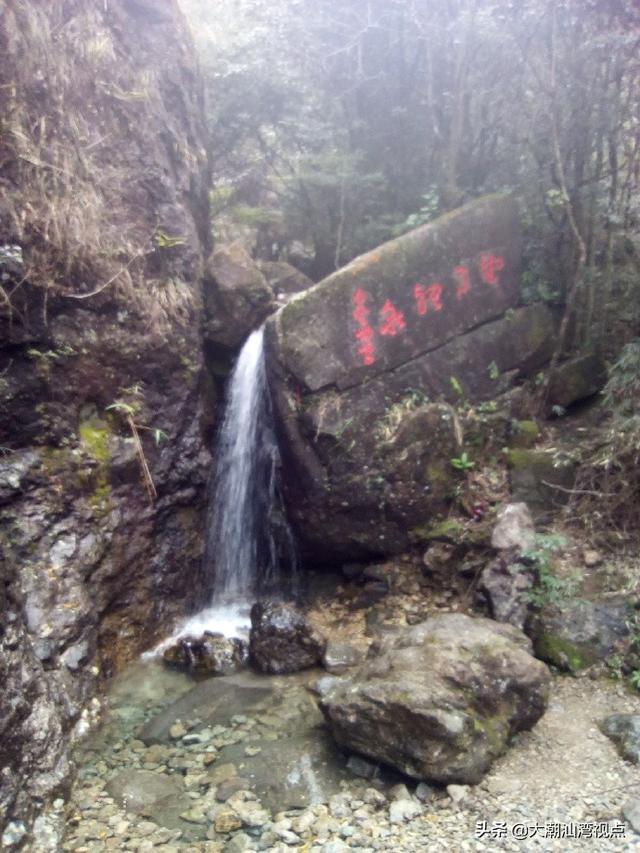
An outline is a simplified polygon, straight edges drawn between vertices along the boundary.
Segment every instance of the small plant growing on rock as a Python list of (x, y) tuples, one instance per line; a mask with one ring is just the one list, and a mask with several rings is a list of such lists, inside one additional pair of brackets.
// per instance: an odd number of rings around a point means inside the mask
[(534, 568), (536, 575), (536, 583), (532, 590), (528, 593), (531, 604), (539, 609), (552, 605), (562, 608), (563, 604), (576, 592), (580, 579), (576, 573), (570, 576), (562, 577), (556, 574), (553, 565), (553, 557), (560, 549), (566, 545), (566, 538), (560, 535), (539, 534), (535, 537), (533, 546), (522, 552), (522, 559)]
[(451, 458), (450, 461), (451, 465), (457, 470), (461, 471), (466, 472), (470, 470), (474, 467), (475, 463), (470, 458), (466, 451), (463, 451), (460, 456)]
[(123, 417), (131, 433), (140, 464), (144, 484), (151, 501), (157, 499), (157, 493), (141, 440), (139, 430), (147, 430), (153, 434), (156, 445), (159, 445), (161, 441), (168, 437), (163, 430), (146, 426), (136, 422), (135, 417), (141, 409), (139, 398), (142, 392), (138, 385), (124, 390), (133, 398), (133, 402), (128, 402), (124, 400), (118, 400), (106, 407), (107, 411), (115, 411)]

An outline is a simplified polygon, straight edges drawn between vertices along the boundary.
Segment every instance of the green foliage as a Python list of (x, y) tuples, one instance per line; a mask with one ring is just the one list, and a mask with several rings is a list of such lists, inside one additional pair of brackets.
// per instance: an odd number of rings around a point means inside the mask
[(376, 438), (381, 441), (390, 441), (393, 437), (408, 414), (424, 405), (428, 402), (428, 398), (423, 391), (413, 389), (408, 392), (403, 399), (389, 407), (385, 412), (384, 416), (376, 427)]
[(640, 670), (635, 670), (630, 673), (629, 680), (630, 685), (638, 691), (640, 691)]
[(560, 535), (542, 534), (537, 534), (531, 547), (522, 552), (522, 558), (528, 563), (534, 567), (536, 574), (536, 583), (534, 587), (529, 593), (529, 600), (538, 610), (550, 605), (561, 607), (575, 594), (580, 582), (580, 577), (579, 573), (573, 573), (569, 576), (560, 576), (556, 574), (553, 565), (553, 558), (566, 544), (566, 538)]
[(440, 209), (440, 194), (435, 186), (429, 192), (422, 194), (421, 198), (423, 203), (417, 212), (411, 214), (401, 223), (395, 226), (393, 232), (394, 236), (400, 235), (412, 229), (428, 223), (438, 216)]
[(119, 400), (111, 404), (106, 407), (107, 411), (113, 410), (130, 416), (134, 416), (137, 410), (134, 406), (121, 400)]
[(495, 361), (492, 361), (488, 368), (488, 374), (490, 378), (495, 381), (499, 378), (500, 372), (498, 366)]
[(618, 359), (610, 369), (608, 380), (603, 391), (605, 405), (615, 413), (618, 418), (629, 418), (640, 414), (640, 339), (635, 339), (624, 347)]
[(460, 382), (457, 377), (452, 375), (450, 378), (450, 383), (454, 392), (460, 401), (463, 402), (465, 401), (466, 397), (464, 390)]
[(450, 461), (451, 465), (457, 470), (461, 471), (466, 472), (472, 469), (475, 464), (470, 458), (466, 451), (463, 451), (460, 456), (451, 458)]
[(159, 446), (161, 442), (167, 440), (168, 436), (166, 432), (158, 428), (154, 428), (152, 432), (153, 432), (154, 440), (156, 445)]
[(185, 238), (178, 236), (170, 236), (161, 231), (156, 231), (153, 236), (153, 242), (158, 249), (168, 249), (183, 245), (186, 243)]

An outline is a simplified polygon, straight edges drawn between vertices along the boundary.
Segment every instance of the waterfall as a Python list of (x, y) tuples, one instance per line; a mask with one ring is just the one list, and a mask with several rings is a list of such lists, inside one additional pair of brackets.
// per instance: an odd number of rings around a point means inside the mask
[(284, 583), (280, 563), (287, 560), (295, 570), (293, 539), (282, 509), (278, 479), (280, 464), (280, 456), (274, 430), (272, 407), (267, 383), (264, 352), (264, 328), (251, 334), (242, 348), (230, 380), (224, 417), (215, 452), (215, 475), (210, 493), (204, 563), (204, 588), (211, 588), (211, 568), (215, 569), (211, 604), (215, 606), (248, 602), (257, 594), (267, 592), (275, 594), (282, 589)]
[(229, 381), (224, 416), (214, 450), (214, 470), (210, 480), (204, 552), (198, 601), (199, 611), (180, 627), (177, 632), (154, 649), (149, 656), (160, 653), (179, 638), (187, 635), (199, 636), (205, 631), (220, 632), (228, 636), (237, 636), (248, 632), (250, 607), (259, 595), (288, 597), (296, 592), (297, 574), (297, 558), (294, 537), (286, 519), (280, 488), (280, 458), (266, 373), (264, 349), (264, 327), (250, 335), (243, 347)]

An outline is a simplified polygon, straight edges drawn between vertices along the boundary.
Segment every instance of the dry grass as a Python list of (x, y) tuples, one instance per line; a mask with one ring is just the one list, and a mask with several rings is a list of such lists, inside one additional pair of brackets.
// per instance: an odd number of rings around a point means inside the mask
[[(136, 163), (137, 149), (129, 150), (128, 129), (150, 117), (164, 112), (151, 70), (137, 71), (118, 51), (99, 5), (76, 2), (43, 4), (38, 0), (15, 1), (3, 15), (0, 49), (3, 53), (0, 87), (0, 219), (9, 241), (22, 245), (25, 263), (24, 280), (45, 293), (45, 308), (50, 297), (113, 299), (149, 320), (154, 329), (190, 316), (192, 289), (177, 277), (149, 277), (147, 261), (160, 250), (152, 240), (157, 223), (150, 221), (148, 211), (137, 211), (128, 194)], [(0, 312), (9, 313), (17, 303), (8, 286), (0, 296)]]

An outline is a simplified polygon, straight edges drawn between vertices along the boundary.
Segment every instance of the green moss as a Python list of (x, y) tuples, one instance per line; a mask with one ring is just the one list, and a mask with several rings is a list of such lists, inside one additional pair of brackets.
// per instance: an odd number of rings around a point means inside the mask
[(522, 470), (529, 469), (533, 471), (540, 470), (546, 470), (554, 464), (550, 454), (546, 452), (541, 452), (523, 448), (512, 448), (507, 453), (507, 460), (510, 467), (517, 470)]
[(568, 640), (557, 635), (545, 632), (535, 641), (535, 650), (536, 656), (564, 670), (576, 673), (590, 666), (596, 661), (596, 657), (585, 647), (572, 643)]
[(97, 462), (102, 465), (108, 463), (111, 457), (109, 446), (109, 440), (110, 432), (108, 424), (104, 421), (97, 419), (91, 419), (80, 422), (79, 432), (82, 449)]
[(494, 756), (504, 751), (508, 729), (507, 723), (504, 715), (498, 714), (491, 717), (474, 718), (474, 731), (483, 733), (486, 738), (490, 746), (491, 752)]
[(513, 433), (512, 440), (514, 445), (518, 448), (531, 448), (536, 442), (540, 435), (540, 429), (535, 421), (526, 420), (522, 421), (515, 421), (513, 427)]
[(103, 514), (107, 512), (110, 504), (111, 492), (111, 487), (109, 475), (109, 467), (111, 460), (111, 454), (109, 443), (111, 432), (108, 422), (93, 416), (80, 422), (79, 431), (81, 447), (95, 462), (96, 466), (91, 470), (81, 470), (79, 477), (82, 482), (92, 490), (89, 499), (92, 508), (96, 514)]
[(414, 528), (410, 532), (411, 539), (417, 539), (424, 541), (439, 539), (452, 540), (455, 544), (464, 534), (464, 528), (461, 522), (456, 519), (446, 519), (432, 525), (426, 525)]

